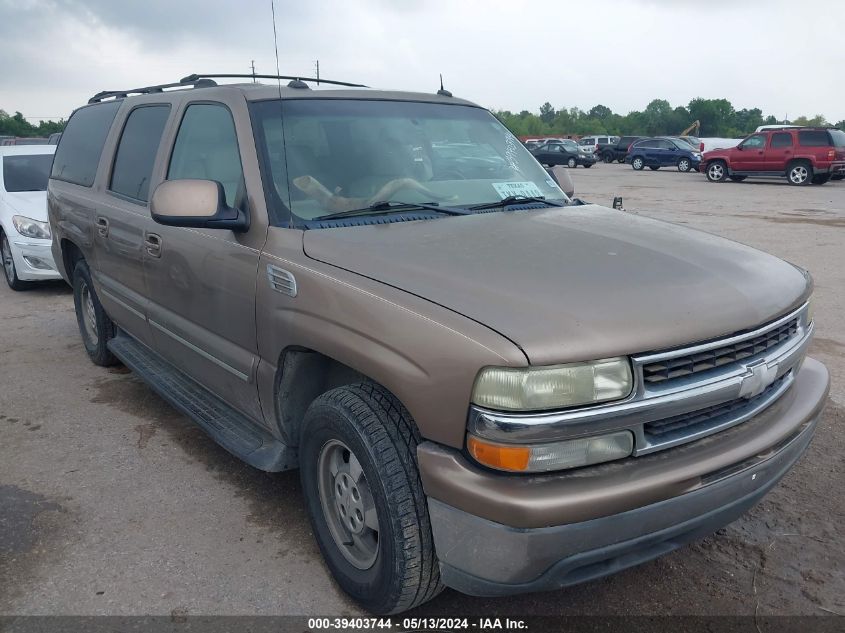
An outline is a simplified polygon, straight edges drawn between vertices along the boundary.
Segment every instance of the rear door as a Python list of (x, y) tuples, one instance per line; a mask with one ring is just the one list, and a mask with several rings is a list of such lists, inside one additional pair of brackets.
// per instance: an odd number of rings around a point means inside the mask
[(120, 326), (145, 344), (151, 345), (151, 335), (146, 318), (148, 303), (143, 267), (144, 236), (153, 224), (149, 211), (150, 183), (154, 164), (171, 110), (170, 104), (141, 104), (130, 109), (119, 124), (120, 132), (105, 185), (106, 192), (97, 208), (95, 223), (95, 248), (97, 255), (96, 275), (102, 287), (99, 294), (102, 303)]
[[(185, 96), (175, 117), (177, 121), (167, 142), (169, 150), (157, 166), (154, 181), (184, 179), (205, 179), (221, 182), (229, 206), (242, 208), (250, 217), (250, 229), (242, 234), (220, 229), (197, 229), (153, 224), (145, 237), (145, 272), (150, 301), (149, 320), (156, 350), (170, 362), (242, 412), (257, 420), (262, 419), (255, 383), (258, 360), (255, 314), (255, 292), (259, 252), (266, 238), (267, 220), (247, 195), (247, 191), (262, 191), (245, 102), (239, 94), (219, 93), (218, 100), (192, 100)], [(248, 189), (245, 174), (249, 171), (251, 175)]]
[(793, 139), (793, 135), (789, 132), (776, 132), (771, 134), (768, 147), (765, 150), (765, 161), (764, 170), (771, 171), (785, 172), (787, 163), (792, 159), (794, 154)]

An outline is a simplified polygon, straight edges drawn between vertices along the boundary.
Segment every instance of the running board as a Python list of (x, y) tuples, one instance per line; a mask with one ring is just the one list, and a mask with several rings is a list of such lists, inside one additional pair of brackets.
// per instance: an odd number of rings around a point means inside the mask
[(188, 416), (219, 444), (228, 451), (248, 464), (263, 471), (278, 472), (297, 467), (296, 451), (273, 436), (250, 419), (234, 409), (148, 348), (120, 330), (118, 335), (106, 344), (111, 352), (150, 387), (177, 409)]

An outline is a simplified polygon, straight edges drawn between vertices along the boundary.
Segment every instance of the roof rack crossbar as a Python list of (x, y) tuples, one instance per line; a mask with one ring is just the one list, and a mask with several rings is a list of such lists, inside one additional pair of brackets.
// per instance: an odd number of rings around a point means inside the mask
[(313, 78), (298, 76), (287, 76), (263, 74), (192, 74), (182, 79), (182, 82), (191, 83), (206, 78), (210, 79), (223, 78), (271, 79), (279, 79), (320, 83), (349, 87), (360, 88), (368, 88), (366, 85), (320, 78)]
[(184, 88), (188, 87), (199, 88), (217, 86), (216, 82), (210, 79), (197, 77), (193, 80), (186, 78), (178, 82), (143, 87), (125, 90), (111, 91), (103, 91), (96, 94), (88, 100), (89, 104), (102, 102), (103, 100), (111, 98), (119, 99), (127, 97), (130, 94), (145, 94), (160, 93), (169, 88)]

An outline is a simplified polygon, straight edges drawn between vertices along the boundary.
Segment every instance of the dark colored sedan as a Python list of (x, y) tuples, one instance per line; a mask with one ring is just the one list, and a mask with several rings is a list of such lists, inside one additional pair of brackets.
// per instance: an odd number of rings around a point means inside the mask
[(698, 171), (701, 160), (701, 153), (686, 142), (669, 137), (654, 137), (638, 141), (631, 146), (625, 159), (635, 170), (641, 170), (646, 166), (655, 171), (664, 166), (676, 166), (678, 170), (683, 172)]
[(531, 152), (541, 164), (548, 166), (564, 165), (571, 168), (581, 165), (588, 169), (590, 167), (598, 161), (595, 157), (591, 155), (583, 153), (575, 142), (570, 140), (564, 140), (551, 143), (547, 143), (531, 150)]

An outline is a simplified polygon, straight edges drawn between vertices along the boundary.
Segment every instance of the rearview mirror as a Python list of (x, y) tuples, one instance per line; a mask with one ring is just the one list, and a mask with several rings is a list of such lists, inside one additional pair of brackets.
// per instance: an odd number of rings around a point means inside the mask
[(221, 183), (212, 180), (190, 179), (163, 181), (156, 189), (151, 199), (151, 214), (154, 221), (163, 225), (200, 228), (227, 229), (234, 231), (246, 231), (249, 225), (248, 216), (241, 210), (229, 207), (226, 202), (225, 191)]

